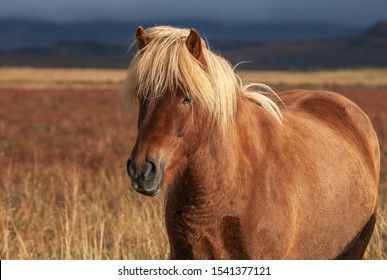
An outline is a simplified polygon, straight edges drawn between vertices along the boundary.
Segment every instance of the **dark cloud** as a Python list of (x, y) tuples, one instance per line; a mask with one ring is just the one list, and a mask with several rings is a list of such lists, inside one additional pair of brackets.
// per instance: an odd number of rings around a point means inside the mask
[(211, 19), (226, 22), (240, 22), (253, 21), (260, 22), (275, 21), (279, 22), (298, 21), (330, 22), (357, 25), (368, 25), (378, 20), (387, 18), (387, 0), (327, 0), (323, 1), (299, 0), (224, 0), (220, 1), (198, 0), (194, 1), (164, 0), (137, 0), (132, 1), (124, 0), (69, 0), (63, 1), (41, 0), (2, 0), (0, 12), (0, 17), (20, 17), (39, 18), (60, 21), (67, 21), (101, 19), (133, 21), (147, 19), (147, 20), (174, 19)]

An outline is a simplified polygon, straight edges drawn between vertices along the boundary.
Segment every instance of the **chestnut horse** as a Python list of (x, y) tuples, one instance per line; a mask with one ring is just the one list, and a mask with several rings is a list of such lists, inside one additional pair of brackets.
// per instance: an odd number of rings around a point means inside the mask
[(135, 191), (148, 196), (153, 196), (165, 190), (165, 218), (170, 247), (170, 259), (361, 259), (368, 245), (376, 221), (380, 165), (380, 152), (376, 134), (367, 116), (353, 102), (338, 94), (326, 91), (292, 90), (276, 94), (267, 86), (260, 84), (244, 84), (227, 61), (210, 50), (195, 30), (161, 26), (146, 29), (139, 27), (136, 34), (137, 52), (130, 65), (123, 96), (139, 100), (138, 136), (126, 167)]

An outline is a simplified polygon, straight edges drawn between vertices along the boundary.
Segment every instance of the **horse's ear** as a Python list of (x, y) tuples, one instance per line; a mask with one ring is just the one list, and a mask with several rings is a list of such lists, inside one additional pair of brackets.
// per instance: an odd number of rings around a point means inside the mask
[(199, 34), (195, 29), (191, 29), (190, 32), (190, 33), (186, 41), (186, 44), (187, 48), (192, 55), (199, 61), (202, 61), (202, 45), (201, 38)]
[(136, 34), (136, 43), (139, 50), (143, 49), (150, 41), (150, 40), (149, 36), (148, 36), (143, 28), (144, 27), (139, 26), (137, 29)]

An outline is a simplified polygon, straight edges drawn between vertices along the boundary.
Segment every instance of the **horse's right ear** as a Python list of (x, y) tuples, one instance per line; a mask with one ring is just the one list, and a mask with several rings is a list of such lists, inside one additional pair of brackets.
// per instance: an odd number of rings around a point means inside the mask
[(139, 50), (143, 49), (145, 46), (149, 44), (150, 40), (149, 36), (148, 36), (143, 28), (144, 27), (139, 26), (137, 29), (136, 34), (136, 42), (138, 49)]

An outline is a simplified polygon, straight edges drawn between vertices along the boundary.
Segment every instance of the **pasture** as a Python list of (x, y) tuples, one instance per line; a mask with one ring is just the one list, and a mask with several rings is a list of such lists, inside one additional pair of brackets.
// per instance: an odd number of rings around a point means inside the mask
[[(169, 249), (164, 224), (162, 194), (154, 198), (145, 197), (131, 191), (129, 179), (126, 174), (125, 164), (136, 137), (137, 111), (135, 107), (126, 115), (119, 102), (118, 95), (121, 83), (125, 76), (125, 70), (2, 68), (0, 74), (0, 259), (168, 259)], [(374, 125), (379, 137), (382, 158), (378, 221), (368, 251), (371, 259), (387, 259), (387, 78), (387, 70), (380, 69), (300, 72), (242, 72), (241, 76), (246, 80), (265, 83), (279, 91), (298, 87), (334, 90), (352, 99), (367, 113)]]

